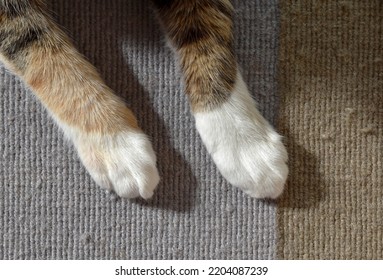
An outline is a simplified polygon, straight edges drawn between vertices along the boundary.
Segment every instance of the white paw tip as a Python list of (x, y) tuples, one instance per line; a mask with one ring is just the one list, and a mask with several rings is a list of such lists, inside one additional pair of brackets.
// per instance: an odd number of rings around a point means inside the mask
[(279, 140), (275, 143), (270, 142), (265, 145), (265, 143), (254, 143), (253, 146), (246, 145), (245, 153), (237, 148), (233, 157), (236, 159), (231, 163), (222, 164), (224, 163), (221, 159), (222, 155), (213, 155), (218, 167), (225, 178), (233, 185), (241, 189), (247, 194), (252, 197), (261, 199), (268, 198), (275, 199), (282, 194), (288, 174), (287, 159), (287, 154), (285, 148)]
[(276, 199), (283, 191), (284, 185), (288, 174), (287, 159), (287, 153), (285, 148), (282, 143), (281, 138), (261, 115), (256, 108), (255, 102), (250, 95), (239, 73), (238, 74), (237, 81), (231, 95), (227, 101), (220, 106), (207, 112), (199, 112), (195, 113), (196, 126), (205, 145), (221, 173), (231, 184), (238, 187), (251, 197), (260, 198), (269, 198)]
[(148, 199), (152, 197), (154, 193), (154, 191), (160, 180), (160, 178), (157, 169), (152, 166), (147, 168), (142, 168), (142, 174), (137, 174), (133, 176), (128, 176), (119, 180), (116, 180), (116, 183), (114, 185), (114, 190), (120, 197), (132, 199), (134, 198), (141, 197), (145, 199)]
[(132, 131), (128, 131), (113, 135), (93, 135), (90, 137), (80, 137), (74, 142), (77, 148), (81, 159), (83, 163), (92, 177), (98, 185), (108, 190), (114, 190), (118, 196), (125, 198), (134, 198), (141, 197), (145, 199), (151, 198), (160, 179), (156, 166), (156, 158), (150, 142), (142, 132)]
[(271, 172), (262, 179), (259, 180), (257, 184), (255, 182), (253, 187), (248, 189), (244, 189), (244, 192), (248, 194), (249, 196), (260, 199), (268, 198), (275, 199), (279, 197), (283, 192), (288, 173), (288, 168), (286, 164), (284, 164), (277, 167), (279, 168), (278, 172)]

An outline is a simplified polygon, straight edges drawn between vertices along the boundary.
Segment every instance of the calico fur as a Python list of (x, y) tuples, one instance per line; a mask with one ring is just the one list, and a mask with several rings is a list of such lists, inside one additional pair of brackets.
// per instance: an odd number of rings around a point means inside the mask
[(211, 109), (223, 103), (229, 96), (235, 82), (237, 69), (233, 51), (232, 18), (233, 12), (233, 8), (229, 1), (222, 0), (218, 1), (203, 0), (197, 1), (154, 1), (159, 9), (159, 16), (169, 39), (177, 53), (184, 76), (186, 87), (186, 92), (189, 96), (190, 103), (193, 111), (202, 111)]
[[(48, 15), (43, 0), (0, 0), (0, 58), (6, 66), (20, 76), (31, 89), (74, 145), (84, 165), (97, 184), (123, 197), (132, 198), (140, 196), (146, 199), (151, 197), (159, 181), (155, 155), (148, 137), (141, 130), (134, 115), (103, 81), (95, 69), (74, 47), (68, 38)], [(260, 198), (268, 197), (275, 198), (281, 194), (288, 172), (286, 163), (287, 154), (280, 137), (259, 113), (238, 69), (233, 49), (233, 8), (228, 0), (152, 0), (160, 21), (179, 61), (192, 111), (196, 120), (196, 128), (222, 174), (229, 182), (245, 191), (250, 196)]]

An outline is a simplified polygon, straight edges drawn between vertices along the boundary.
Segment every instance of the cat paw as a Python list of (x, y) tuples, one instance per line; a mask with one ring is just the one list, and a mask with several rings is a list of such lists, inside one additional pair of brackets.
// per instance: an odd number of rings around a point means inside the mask
[(135, 198), (140, 196), (145, 199), (152, 197), (154, 190), (159, 182), (159, 175), (156, 166), (156, 157), (150, 142), (145, 134), (139, 131), (124, 131), (114, 135), (100, 135), (94, 134), (83, 136), (77, 136), (74, 142), (80, 157), (84, 165), (96, 183), (100, 186), (108, 190), (114, 190), (120, 197), (129, 198)]
[(197, 129), (207, 149), (221, 173), (231, 184), (240, 188), (247, 194), (256, 198), (276, 198), (282, 193), (288, 173), (286, 149), (282, 143), (281, 138), (261, 115), (256, 108), (255, 102), (250, 95), (239, 73), (238, 75), (237, 82), (229, 99), (219, 107), (207, 112), (198, 112), (194, 114), (196, 122)]

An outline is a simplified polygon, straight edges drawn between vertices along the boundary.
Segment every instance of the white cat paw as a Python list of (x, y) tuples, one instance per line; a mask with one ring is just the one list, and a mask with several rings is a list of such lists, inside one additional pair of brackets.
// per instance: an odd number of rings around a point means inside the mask
[(152, 197), (154, 190), (159, 182), (159, 175), (156, 166), (156, 157), (150, 142), (145, 134), (139, 131), (130, 130), (113, 135), (100, 135), (96, 134), (86, 135), (78, 135), (73, 139), (81, 160), (96, 183), (100, 186), (108, 190), (114, 190), (120, 197), (129, 198), (135, 198), (140, 196), (146, 199)]
[(205, 145), (221, 173), (231, 184), (240, 188), (246, 193), (252, 197), (261, 198), (276, 198), (282, 193), (288, 173), (287, 160), (287, 153), (285, 148), (282, 143), (281, 138), (261, 115), (256, 108), (254, 100), (252, 99), (239, 73), (235, 87), (229, 99), (219, 107), (207, 112), (199, 112), (195, 113), (196, 126)]

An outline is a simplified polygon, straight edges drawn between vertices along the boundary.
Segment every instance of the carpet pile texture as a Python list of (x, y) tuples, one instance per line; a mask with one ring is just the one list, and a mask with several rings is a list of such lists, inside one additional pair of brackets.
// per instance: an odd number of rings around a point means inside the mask
[(383, 259), (383, 249), (383, 82), (383, 6), (380, 0), (363, 1), (351, 0), (334, 1), (294, 0), (235, 0), (235, 52), (245, 80), (263, 114), (283, 136), (289, 155), (290, 173), (285, 193), (276, 201), (251, 199), (225, 181), (217, 170), (198, 136), (186, 97), (183, 92), (181, 78), (171, 51), (167, 46), (148, 0), (115, 1), (93, 0), (58, 0), (51, 3), (55, 19), (73, 39), (78, 49), (94, 64), (110, 87), (123, 98), (136, 115), (142, 128), (151, 138), (158, 160), (161, 182), (151, 201), (121, 199), (97, 187), (80, 162), (73, 147), (65, 139), (43, 108), (23, 82), (0, 64), (0, 259)]

